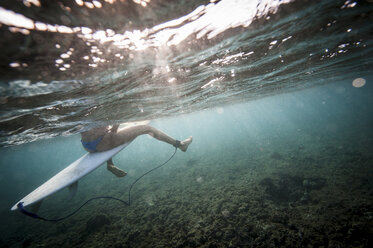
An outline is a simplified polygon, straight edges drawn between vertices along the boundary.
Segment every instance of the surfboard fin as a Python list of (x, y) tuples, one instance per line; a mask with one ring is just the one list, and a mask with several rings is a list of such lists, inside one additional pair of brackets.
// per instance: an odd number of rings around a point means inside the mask
[(42, 204), (42, 200), (41, 200), (37, 202), (33, 204), (32, 204), (31, 208), (31, 212), (33, 213), (37, 213), (40, 208), (41, 204)]
[(78, 181), (77, 181), (72, 184), (68, 186), (69, 190), (69, 200), (71, 200), (76, 194), (78, 187)]

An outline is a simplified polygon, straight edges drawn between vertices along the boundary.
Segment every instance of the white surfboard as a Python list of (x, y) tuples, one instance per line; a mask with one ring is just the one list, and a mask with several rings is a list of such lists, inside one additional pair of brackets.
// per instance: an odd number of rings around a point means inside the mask
[[(32, 204), (36, 205), (40, 204), (43, 199), (68, 186), (73, 195), (77, 189), (77, 184), (78, 180), (88, 174), (115, 155), (127, 146), (130, 142), (119, 146), (113, 149), (103, 152), (92, 153), (88, 153), (83, 156), (58, 173), (36, 189), (16, 203), (10, 210), (16, 210), (19, 203), (22, 202), (23, 206), (25, 207)], [(132, 122), (122, 123), (119, 127), (119, 131), (132, 126), (137, 125), (145, 125), (149, 123), (148, 119), (143, 121)]]
[(104, 152), (88, 153), (83, 156), (74, 162), (54, 176), (47, 181), (29, 194), (16, 203), (11, 209), (16, 211), (18, 203), (22, 202), (24, 207), (39, 202), (45, 198), (68, 186), (75, 187), (72, 190), (76, 191), (77, 181), (81, 178), (88, 174), (115, 155), (127, 146), (130, 143), (126, 143), (115, 148)]

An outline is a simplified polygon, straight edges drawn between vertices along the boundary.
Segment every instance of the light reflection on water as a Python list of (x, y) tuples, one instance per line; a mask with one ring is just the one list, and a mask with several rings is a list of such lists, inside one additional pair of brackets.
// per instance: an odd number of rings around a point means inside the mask
[[(368, 34), (373, 27), (370, 12), (373, 6), (369, 1), (358, 3), (349, 0), (341, 2), (330, 1), (314, 2), (306, 4), (301, 0), (294, 1), (258, 0), (187, 1), (180, 3), (156, 1), (77, 1), (69, 6), (59, 3), (57, 14), (51, 6), (50, 16), (38, 16), (38, 11), (44, 10), (40, 2), (31, 0), (22, 2), (32, 15), (19, 8), (24, 15), (17, 14), (11, 4), (0, 6), (0, 27), (4, 34), (4, 46), (0, 55), (0, 115), (1, 134), (0, 144), (14, 144), (45, 137), (76, 132), (78, 126), (158, 118), (247, 101), (294, 90), (298, 90), (341, 80), (349, 80), (354, 87), (362, 87), (371, 69), (372, 40)], [(170, 14), (180, 9), (187, 9), (179, 15)], [(128, 14), (122, 17), (122, 11)]]
[[(197, 7), (194, 11), (177, 19), (173, 20), (142, 30), (128, 30), (123, 33), (117, 33), (113, 30), (109, 28), (102, 30), (93, 30), (87, 27), (70, 27), (63, 25), (45, 23), (33, 20), (15, 12), (0, 7), (0, 22), (7, 25), (15, 32), (20, 32), (27, 36), (33, 30), (46, 32), (69, 33), (73, 33), (84, 41), (86, 45), (91, 47), (90, 54), (84, 55), (82, 59), (87, 60), (92, 68), (106, 62), (106, 58), (101, 57), (103, 54), (98, 47), (91, 43), (106, 44), (102, 49), (106, 49), (113, 45), (118, 48), (122, 49), (137, 50), (143, 50), (153, 47), (178, 45), (188, 37), (195, 34), (197, 39), (207, 36), (209, 40), (229, 29), (241, 26), (246, 27), (250, 25), (255, 18), (259, 18), (275, 13), (280, 5), (292, 2), (294, 0), (287, 0), (283, 1), (275, 0), (258, 0), (254, 1), (240, 0), (223, 0), (216, 3), (211, 2), (210, 4)], [(60, 58), (56, 58), (55, 66), (62, 71), (68, 70), (71, 66), (69, 63), (64, 63), (63, 59), (69, 59), (75, 48), (69, 48), (69, 50), (60, 54)], [(91, 8), (102, 8), (101, 2), (96, 1), (90, 2), (76, 1), (79, 6)], [(36, 1), (26, 1), (27, 6), (35, 5), (40, 8), (40, 2)], [(14, 67), (19, 67), (22, 65), (16, 61), (10, 63), (9, 66)], [(144, 1), (136, 1), (135, 2), (145, 7), (150, 0)], [(60, 44), (57, 43), (55, 47), (60, 48)], [(225, 14), (229, 11), (229, 15)]]

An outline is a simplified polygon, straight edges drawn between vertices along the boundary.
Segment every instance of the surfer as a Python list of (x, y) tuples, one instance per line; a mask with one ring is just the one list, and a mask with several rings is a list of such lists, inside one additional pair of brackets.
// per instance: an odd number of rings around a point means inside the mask
[[(193, 141), (191, 136), (183, 141), (179, 141), (169, 136), (157, 129), (148, 125), (136, 125), (128, 127), (118, 132), (119, 125), (115, 124), (117, 125), (93, 128), (87, 131), (81, 133), (81, 141), (84, 148), (89, 152), (101, 152), (109, 150), (114, 148), (120, 145), (130, 142), (140, 135), (147, 134), (159, 140), (170, 144), (186, 153), (189, 144)], [(111, 158), (107, 162), (107, 169), (111, 172), (118, 177), (122, 177), (126, 175), (126, 172), (116, 167)]]

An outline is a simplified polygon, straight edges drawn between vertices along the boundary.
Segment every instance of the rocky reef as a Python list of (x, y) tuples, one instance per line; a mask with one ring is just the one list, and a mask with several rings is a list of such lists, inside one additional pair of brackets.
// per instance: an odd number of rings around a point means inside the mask
[[(5, 243), (13, 247), (53, 247), (57, 246), (72, 247), (239, 247), (373, 247), (373, 184), (371, 178), (373, 157), (369, 152), (357, 151), (352, 147), (342, 148), (331, 143), (320, 147), (305, 146), (302, 150), (297, 149), (279, 150), (282, 159), (273, 159), (270, 152), (265, 151), (253, 153), (249, 156), (232, 154), (221, 156), (202, 157), (169, 167), (166, 172), (158, 171), (142, 179), (133, 191), (133, 202), (131, 207), (108, 201), (94, 202), (79, 213), (62, 223), (52, 224), (38, 223), (20, 216), (19, 221), (28, 224), (20, 226), (21, 233), (34, 233), (33, 236), (14, 235), (11, 239), (3, 240), (2, 247), (6, 247)], [(114, 194), (119, 190), (114, 188), (108, 194)]]

